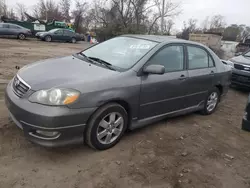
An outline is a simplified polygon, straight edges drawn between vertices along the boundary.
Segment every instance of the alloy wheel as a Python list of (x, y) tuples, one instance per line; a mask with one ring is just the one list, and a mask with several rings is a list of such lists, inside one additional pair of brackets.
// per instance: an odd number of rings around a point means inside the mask
[(216, 106), (218, 102), (218, 96), (217, 92), (212, 92), (209, 96), (207, 102), (207, 111), (209, 112), (213, 111)]
[(124, 120), (121, 114), (117, 112), (112, 112), (105, 116), (100, 122), (97, 129), (97, 137), (98, 141), (102, 144), (109, 144), (113, 142), (119, 137), (122, 132), (124, 124)]
[(25, 35), (23, 34), (19, 34), (19, 39), (24, 40), (25, 39)]
[(74, 38), (72, 38), (72, 43), (76, 43), (76, 39)]
[(46, 36), (45, 40), (48, 42), (51, 42), (51, 37), (50, 36)]

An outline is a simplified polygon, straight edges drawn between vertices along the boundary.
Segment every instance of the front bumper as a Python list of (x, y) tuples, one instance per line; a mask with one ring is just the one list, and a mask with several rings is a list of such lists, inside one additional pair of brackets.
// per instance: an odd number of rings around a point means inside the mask
[[(83, 134), (88, 120), (91, 115), (97, 108), (91, 108), (71, 109), (67, 107), (57, 107), (47, 106), (29, 102), (26, 98), (20, 98), (13, 92), (12, 85), (11, 81), (6, 88), (5, 97), (5, 102), (8, 109), (10, 113), (12, 119), (18, 127), (22, 129), (26, 138), (33, 142), (43, 146), (50, 147), (55, 147), (68, 145), (70, 144), (83, 143)], [(45, 134), (40, 134), (41, 131), (52, 132), (56, 134), (52, 136), (48, 136)]]
[(245, 87), (250, 87), (250, 73), (249, 71), (245, 71), (241, 70), (233, 69), (231, 81), (232, 84)]

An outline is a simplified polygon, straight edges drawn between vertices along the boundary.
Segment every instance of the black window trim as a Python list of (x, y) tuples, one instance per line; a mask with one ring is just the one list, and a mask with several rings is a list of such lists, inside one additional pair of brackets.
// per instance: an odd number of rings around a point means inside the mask
[(161, 47), (153, 54), (152, 55), (142, 67), (142, 71), (143, 69), (143, 68), (149, 64), (149, 62), (157, 53), (165, 48), (172, 46), (179, 46), (183, 47), (183, 69), (181, 70), (167, 71), (166, 73), (166, 70), (164, 74), (176, 72), (179, 72), (187, 70), (187, 59), (188, 61), (186, 54), (185, 44), (183, 43), (169, 43)]
[[(216, 67), (215, 64), (215, 62), (212, 56), (209, 51), (205, 48), (199, 45), (193, 44), (185, 43), (186, 54), (186, 58), (187, 70), (194, 70), (201, 69), (212, 68)], [(188, 50), (188, 46), (193, 47), (199, 48), (203, 50), (207, 53), (208, 59), (208, 67), (203, 67), (199, 68), (189, 69), (189, 65)], [(209, 64), (209, 57), (211, 58), (213, 62), (213, 66), (210, 67)]]

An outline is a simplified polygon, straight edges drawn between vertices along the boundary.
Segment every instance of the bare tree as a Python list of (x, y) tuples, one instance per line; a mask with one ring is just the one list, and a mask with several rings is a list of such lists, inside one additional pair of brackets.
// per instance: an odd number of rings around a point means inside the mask
[(164, 25), (165, 29), (164, 29), (166, 34), (169, 35), (171, 34), (171, 31), (174, 25), (174, 24), (173, 20), (167, 20), (166, 22), (166, 19)]
[(187, 23), (184, 21), (183, 24), (184, 24), (182, 32), (180, 35), (180, 39), (181, 38), (188, 40), (189, 38), (189, 34), (192, 33), (196, 32), (198, 31), (197, 26), (197, 20), (195, 19), (189, 19)]
[(5, 0), (0, 0), (0, 15), (4, 15), (7, 16), (7, 6)]
[(25, 13), (27, 9), (26, 9), (25, 5), (21, 3), (17, 3), (16, 6), (17, 17), (22, 21), (24, 21), (25, 17)]
[(136, 27), (137, 32), (138, 31), (140, 30), (140, 26), (147, 16), (145, 15), (150, 12), (152, 8), (156, 6), (157, 5), (153, 2), (154, 3), (149, 3), (149, 0), (132, 0), (133, 10)]
[(48, 0), (45, 2), (44, 0), (40, 0), (34, 7), (33, 14), (33, 16), (39, 19), (50, 21), (55, 20), (62, 20), (63, 18), (62, 13), (60, 11), (59, 6), (56, 2), (52, 0)]
[(119, 14), (118, 20), (122, 23), (123, 27), (126, 28), (128, 27), (128, 24), (132, 22), (133, 10), (131, 7), (132, 7), (132, 0), (112, 0), (112, 1), (114, 8), (116, 8)]
[(74, 18), (74, 26), (77, 32), (81, 32), (83, 21), (84, 13), (88, 12), (86, 10), (86, 9), (88, 5), (88, 3), (86, 2), (80, 2), (80, 0), (79, 0), (77, 1), (76, 2), (76, 7), (73, 11), (72, 14)]
[(155, 14), (154, 12), (153, 19), (151, 21), (151, 26), (150, 24), (148, 33), (150, 34), (154, 26), (161, 17), (165, 18), (164, 19), (168, 17), (171, 18), (172, 18), (180, 14), (181, 12), (180, 7), (180, 3), (174, 3), (170, 1), (166, 2), (164, 8), (164, 12), (162, 12), (162, 7), (161, 0), (155, 0), (155, 2), (158, 12), (157, 10)]
[(71, 1), (69, 0), (61, 0), (60, 5), (60, 10), (62, 13), (62, 15), (64, 19), (66, 22), (70, 22), (70, 5)]
[(207, 31), (209, 28), (209, 17), (207, 16), (203, 22), (201, 24), (201, 28), (203, 32)]
[(226, 25), (226, 23), (223, 16), (219, 15), (216, 15), (212, 17), (210, 22), (210, 26), (209, 30), (215, 32), (222, 32), (224, 29)]

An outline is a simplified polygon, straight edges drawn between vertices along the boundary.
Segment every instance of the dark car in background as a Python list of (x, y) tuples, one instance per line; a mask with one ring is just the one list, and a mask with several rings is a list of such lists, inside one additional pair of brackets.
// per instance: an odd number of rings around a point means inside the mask
[(52, 147), (85, 142), (91, 147), (102, 150), (114, 146), (121, 138), (127, 129), (133, 130), (164, 118), (199, 111), (205, 115), (213, 114), (220, 100), (227, 92), (230, 84), (231, 68), (223, 64), (213, 51), (198, 43), (161, 36), (139, 35), (126, 35), (108, 40), (71, 56), (61, 58), (44, 60), (24, 67), (18, 71), (17, 75), (10, 81), (6, 89), (5, 99), (7, 107), (14, 122), (21, 128), (28, 139), (40, 145)]
[(250, 132), (250, 94), (248, 97), (247, 104), (245, 108), (245, 112), (242, 120), (242, 130), (245, 130)]
[(228, 60), (227, 63), (229, 65), (232, 67), (232, 81), (231, 79), (232, 85), (247, 87), (250, 87), (250, 50), (247, 51), (238, 56), (236, 56)]
[(76, 43), (77, 41), (81, 41), (81, 36), (79, 34), (72, 31), (68, 29), (53, 29), (47, 32), (40, 32), (36, 33), (36, 37), (39, 39), (49, 42), (54, 41), (62, 41)]
[(5, 23), (0, 23), (0, 36), (9, 36), (7, 37), (12, 36), (17, 37), (19, 39), (23, 40), (27, 37), (32, 35), (31, 31), (28, 29), (15, 24)]

